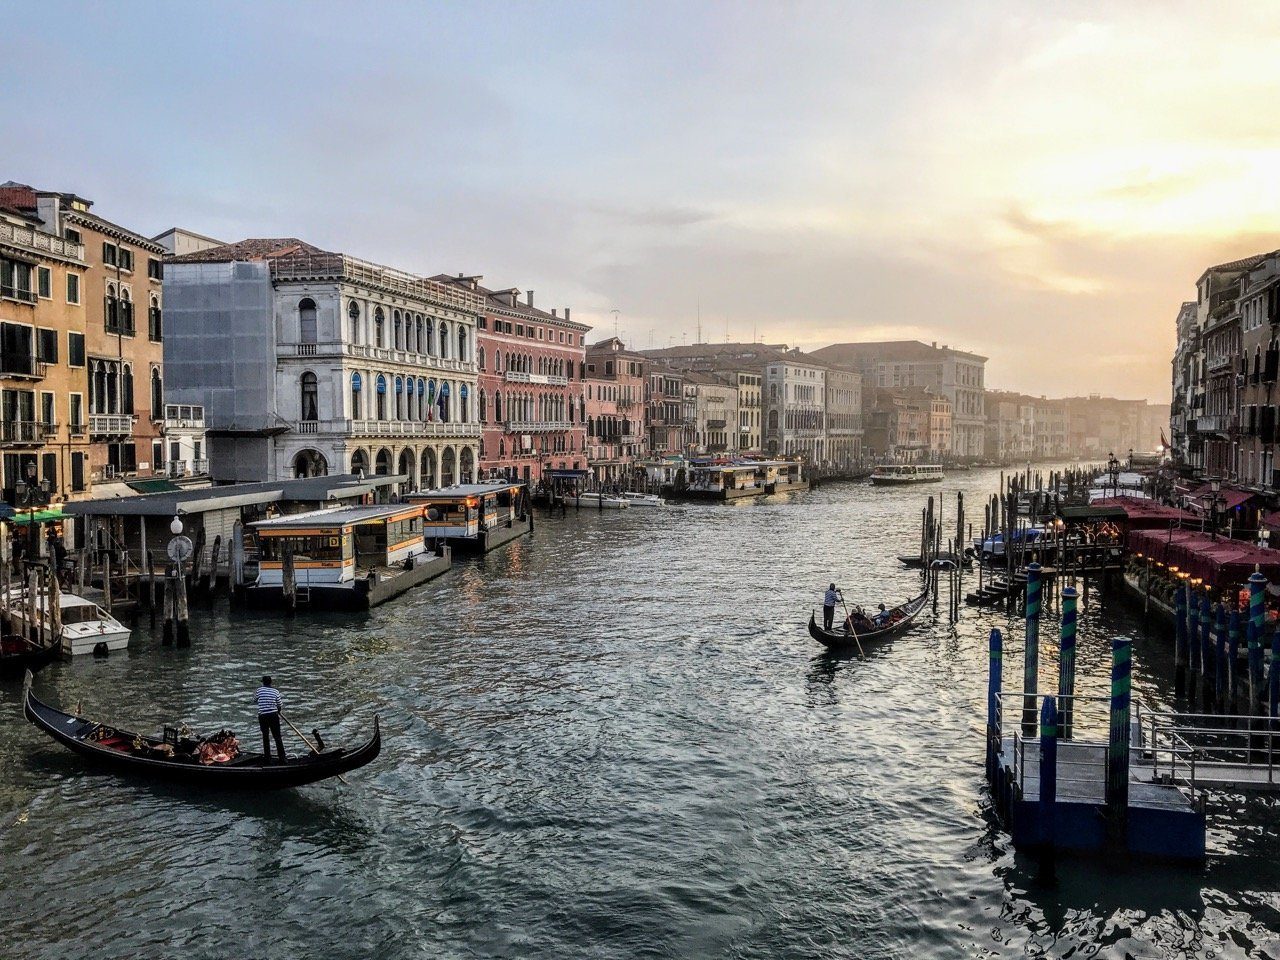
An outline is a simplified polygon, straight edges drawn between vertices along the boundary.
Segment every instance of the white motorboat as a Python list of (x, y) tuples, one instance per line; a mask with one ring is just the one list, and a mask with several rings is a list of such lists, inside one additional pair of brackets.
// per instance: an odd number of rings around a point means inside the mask
[(631, 506), (630, 501), (621, 497), (593, 492), (582, 494), (575, 499), (583, 506), (606, 509), (625, 509)]
[(620, 495), (624, 499), (633, 507), (663, 507), (667, 505), (666, 500), (654, 494), (648, 494), (636, 492), (625, 492)]
[[(94, 602), (71, 593), (60, 593), (59, 604), (62, 629), (62, 654), (71, 656), (117, 651), (127, 648), (131, 631)], [(30, 626), (27, 605), (23, 603), (20, 589), (10, 589), (10, 615), (15, 627), (20, 630)], [(47, 631), (52, 628), (48, 620), (48, 593), (41, 592), (37, 602), (36, 623)]]
[(944, 477), (942, 466), (935, 464), (881, 464), (876, 467), (870, 478), (871, 482), (876, 485), (901, 485), (942, 481)]

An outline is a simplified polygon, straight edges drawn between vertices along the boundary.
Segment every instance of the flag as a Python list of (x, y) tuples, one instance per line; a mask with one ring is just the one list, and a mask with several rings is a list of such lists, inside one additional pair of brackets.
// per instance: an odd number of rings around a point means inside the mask
[(1160, 438), (1161, 448), (1166, 451), (1170, 449), (1170, 445), (1166, 437), (1164, 430), (1161, 427), (1160, 434)]

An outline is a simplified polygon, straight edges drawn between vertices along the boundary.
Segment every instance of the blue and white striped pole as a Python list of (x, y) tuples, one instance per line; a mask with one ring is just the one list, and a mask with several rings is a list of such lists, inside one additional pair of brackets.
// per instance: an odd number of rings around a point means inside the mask
[(1037, 701), (1038, 687), (1038, 655), (1039, 625), (1041, 610), (1041, 566), (1034, 562), (1027, 566), (1027, 582), (1025, 612), (1024, 698), (1022, 722), (1023, 735), (1028, 738), (1035, 737), (1038, 715)]
[(1130, 742), (1131, 662), (1131, 644), (1128, 638), (1118, 636), (1113, 640), (1110, 709), (1110, 728), (1108, 758), (1108, 773), (1106, 785), (1106, 802), (1112, 844), (1117, 848), (1127, 847), (1127, 812)]
[(1069, 740), (1072, 738), (1074, 691), (1075, 678), (1078, 592), (1075, 587), (1067, 586), (1062, 590), (1061, 597), (1062, 618), (1060, 632), (1060, 665), (1058, 694), (1061, 707), (1058, 711), (1061, 738)]
[(1046, 696), (1040, 716), (1039, 799), (1041, 818), (1041, 843), (1040, 872), (1042, 881), (1053, 877), (1056, 842), (1056, 802), (1057, 744), (1061, 720), (1053, 696)]

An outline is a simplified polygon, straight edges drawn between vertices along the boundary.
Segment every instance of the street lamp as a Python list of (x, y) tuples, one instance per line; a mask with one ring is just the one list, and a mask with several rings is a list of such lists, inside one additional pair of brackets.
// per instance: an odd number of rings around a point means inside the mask
[(27, 543), (26, 560), (28, 564), (34, 563), (37, 553), (37, 546), (34, 515), (36, 507), (45, 501), (40, 494), (46, 494), (51, 488), (49, 481), (36, 483), (37, 468), (35, 461), (29, 461), (24, 467), (25, 481), (18, 481), (15, 485), (15, 493), (28, 513), (27, 524)]
[(1219, 492), (1221, 488), (1221, 481), (1217, 478), (1211, 478), (1210, 483), (1211, 496), (1210, 500), (1211, 518), (1210, 516), (1211, 539), (1216, 541), (1217, 511), (1217, 507), (1219, 500)]
[(1261, 527), (1258, 533), (1258, 544), (1260, 548), (1265, 550), (1269, 548), (1269, 540), (1272, 532), (1266, 527)]
[(175, 536), (181, 535), (184, 528), (179, 516), (175, 515), (170, 525), (170, 531)]
[(1108, 469), (1112, 480), (1113, 490), (1113, 496), (1118, 496), (1118, 478), (1120, 463), (1112, 451), (1107, 462)]

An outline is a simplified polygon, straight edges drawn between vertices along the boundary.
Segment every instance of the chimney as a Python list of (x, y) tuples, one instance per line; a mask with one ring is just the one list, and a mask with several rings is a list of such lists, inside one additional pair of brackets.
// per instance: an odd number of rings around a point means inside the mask
[(532, 308), (534, 304), (534, 292), (535, 291), (531, 290), (526, 291), (527, 303), (528, 308)]
[(569, 322), (570, 319), (570, 308), (565, 306), (564, 311), (564, 319)]
[(555, 318), (558, 316), (557, 311), (558, 308), (552, 308), (551, 313), (552, 317)]
[(932, 341), (931, 343), (931, 347), (936, 350), (938, 346), (937, 341)]

